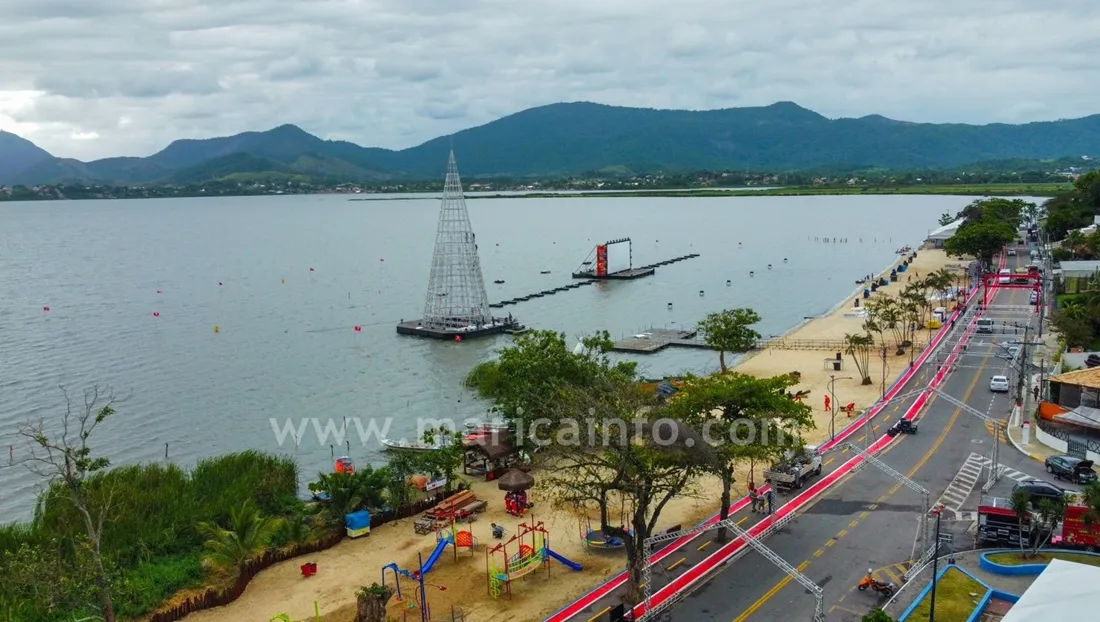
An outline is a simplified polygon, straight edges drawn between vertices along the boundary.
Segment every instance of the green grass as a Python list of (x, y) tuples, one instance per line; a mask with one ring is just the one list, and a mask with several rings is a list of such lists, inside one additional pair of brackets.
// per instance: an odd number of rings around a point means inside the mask
[(476, 198), (563, 198), (580, 196), (591, 197), (723, 197), (796, 196), (871, 195), (926, 195), (1005, 196), (1051, 196), (1072, 191), (1072, 183), (1036, 183), (1032, 184), (980, 184), (934, 185), (868, 186), (790, 187), (757, 190), (741, 189), (699, 189), (679, 191), (657, 190), (610, 192), (582, 192), (566, 194), (548, 193), (533, 193), (521, 195), (495, 195)]
[[(951, 567), (941, 577), (936, 586), (936, 622), (967, 622), (977, 605), (988, 589), (979, 582), (957, 568)], [(924, 622), (928, 620), (931, 603), (930, 591), (907, 618), (906, 622)], [(971, 592), (977, 596), (970, 596)]]
[(1093, 566), (1100, 566), (1100, 556), (1086, 555), (1078, 553), (1058, 552), (1040, 552), (1035, 557), (1027, 556), (1023, 558), (1019, 552), (1007, 552), (1003, 553), (991, 554), (986, 556), (989, 561), (999, 564), (1012, 566), (1017, 565), (1040, 564), (1048, 564), (1052, 559), (1056, 559)]

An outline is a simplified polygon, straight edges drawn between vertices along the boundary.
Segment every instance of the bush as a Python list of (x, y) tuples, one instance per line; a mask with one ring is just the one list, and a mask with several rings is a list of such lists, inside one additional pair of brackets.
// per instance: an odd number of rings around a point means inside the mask
[(142, 563), (131, 569), (123, 572), (115, 587), (115, 597), (117, 613), (120, 617), (137, 617), (148, 613), (181, 589), (201, 586), (205, 573), (202, 561), (202, 552), (195, 551), (186, 554), (162, 557), (152, 561)]

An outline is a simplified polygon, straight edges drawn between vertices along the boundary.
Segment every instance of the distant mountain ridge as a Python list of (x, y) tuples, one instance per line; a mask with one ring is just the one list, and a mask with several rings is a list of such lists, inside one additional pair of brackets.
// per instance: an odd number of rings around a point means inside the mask
[(897, 169), (942, 168), (996, 160), (1052, 158), (1100, 154), (1100, 114), (1078, 119), (1012, 125), (1000, 124), (981, 125), (913, 123), (872, 115), (859, 118), (830, 119), (788, 101), (767, 106), (700, 111), (643, 109), (579, 102), (539, 106), (403, 150), (361, 147), (350, 142), (323, 140), (293, 125), (209, 139), (179, 139), (147, 158), (117, 157), (86, 162), (55, 157), (13, 134), (0, 132), (0, 184), (38, 184), (65, 181), (122, 185), (199, 183), (217, 179), (246, 179), (259, 176), (298, 176), (315, 180), (370, 182), (437, 178), (443, 175), (448, 148), (454, 145), (462, 173), (469, 176), (546, 177), (594, 172), (633, 173), (720, 170), (790, 171), (826, 166), (876, 167)]

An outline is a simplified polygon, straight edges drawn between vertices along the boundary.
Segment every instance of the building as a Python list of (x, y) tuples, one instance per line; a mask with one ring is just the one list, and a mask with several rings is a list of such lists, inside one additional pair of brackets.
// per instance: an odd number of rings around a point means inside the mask
[(1000, 622), (1062, 621), (1096, 619), (1092, 617), (1100, 608), (1100, 590), (1095, 589), (1100, 582), (1100, 568), (1089, 565), (1053, 559), (1006, 614)]
[(961, 225), (965, 220), (965, 218), (960, 218), (948, 224), (931, 231), (926, 239), (927, 243), (931, 244), (933, 248), (943, 248), (945, 242), (954, 236)]
[(1100, 270), (1100, 261), (1093, 260), (1085, 261), (1061, 261), (1059, 272), (1061, 280), (1061, 292), (1070, 294), (1078, 293), (1088, 288), (1091, 282)]

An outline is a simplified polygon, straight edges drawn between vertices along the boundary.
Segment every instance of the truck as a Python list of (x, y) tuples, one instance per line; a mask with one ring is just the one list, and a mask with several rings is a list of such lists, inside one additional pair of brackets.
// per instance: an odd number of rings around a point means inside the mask
[[(1037, 528), (1034, 513), (1030, 511), (1021, 522), (1008, 499), (983, 496), (978, 509), (978, 539), (980, 543), (995, 544), (1004, 544), (1016, 547), (1023, 545), (1034, 545), (1036, 539), (1048, 535)], [(1062, 548), (1073, 548), (1091, 552), (1100, 551), (1100, 522), (1085, 520), (1089, 510), (1080, 495), (1069, 494), (1063, 517), (1051, 534), (1050, 545)]]
[(816, 446), (805, 446), (800, 452), (790, 451), (785, 459), (764, 471), (764, 478), (774, 486), (781, 489), (800, 489), (809, 478), (820, 475), (822, 471), (822, 458)]

